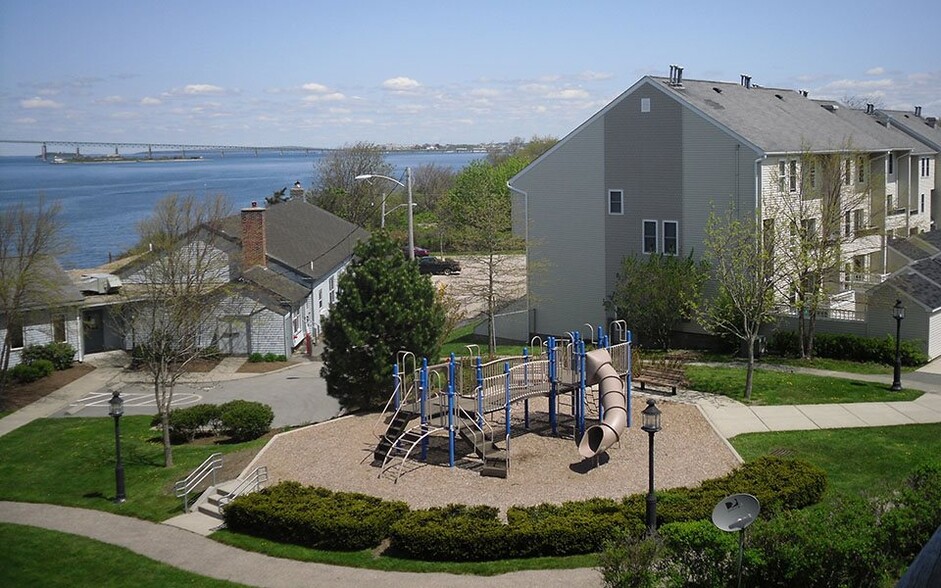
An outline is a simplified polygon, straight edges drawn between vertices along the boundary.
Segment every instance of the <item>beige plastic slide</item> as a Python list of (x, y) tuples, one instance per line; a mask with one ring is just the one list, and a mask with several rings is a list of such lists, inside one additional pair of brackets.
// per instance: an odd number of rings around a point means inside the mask
[(578, 449), (581, 456), (591, 458), (603, 452), (617, 441), (627, 425), (627, 416), (626, 395), (623, 382), (612, 364), (610, 355), (606, 349), (597, 349), (586, 354), (586, 384), (591, 385), (599, 384), (601, 403), (604, 415), (602, 422), (587, 429), (580, 442)]

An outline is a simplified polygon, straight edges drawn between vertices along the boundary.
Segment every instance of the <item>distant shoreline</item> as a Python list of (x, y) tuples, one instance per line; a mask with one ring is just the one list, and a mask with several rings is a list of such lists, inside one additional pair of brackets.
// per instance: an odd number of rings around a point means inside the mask
[(194, 162), (203, 160), (203, 156), (177, 157), (140, 158), (118, 157), (98, 157), (64, 158), (60, 156), (54, 156), (50, 159), (47, 155), (46, 163), (54, 165), (79, 164), (101, 164), (124, 163), (155, 163), (178, 162)]

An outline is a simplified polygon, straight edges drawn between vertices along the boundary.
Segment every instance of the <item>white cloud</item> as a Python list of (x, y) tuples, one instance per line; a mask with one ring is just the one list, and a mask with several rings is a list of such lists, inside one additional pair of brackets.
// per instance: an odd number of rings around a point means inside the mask
[(48, 109), (61, 108), (63, 105), (53, 100), (37, 97), (26, 99), (20, 101), (20, 107), (27, 109)]
[(145, 97), (140, 100), (140, 104), (143, 106), (153, 106), (162, 104), (162, 101), (160, 99), (151, 97)]
[(125, 99), (121, 96), (115, 95), (107, 96), (103, 98), (94, 101), (99, 104), (121, 104), (125, 102)]
[(407, 77), (396, 77), (385, 80), (381, 85), (386, 90), (397, 92), (402, 92), (417, 90), (422, 85), (417, 81)]
[(302, 89), (306, 91), (320, 93), (325, 93), (329, 91), (328, 87), (322, 84), (316, 83), (307, 83), (302, 86)]
[(550, 98), (562, 100), (579, 100), (588, 99), (590, 96), (588, 92), (579, 88), (569, 88), (549, 93), (548, 97)]
[(500, 95), (500, 91), (492, 88), (479, 88), (471, 90), (470, 95), (476, 97), (487, 98), (496, 97)]
[(347, 108), (334, 107), (330, 107), (327, 111), (331, 114), (349, 114), (353, 111)]
[(339, 92), (331, 92), (333, 93), (311, 95), (304, 98), (303, 101), (308, 103), (323, 102), (332, 102), (345, 100), (346, 96)]
[(866, 71), (866, 75), (875, 76), (879, 76), (884, 75), (885, 71), (884, 67), (878, 66), (880, 67), (875, 67), (870, 69)]
[(218, 94), (224, 93), (224, 89), (218, 86), (209, 84), (191, 84), (184, 86), (183, 93), (189, 95)]
[(585, 81), (602, 81), (611, 79), (614, 77), (613, 74), (606, 72), (598, 72), (587, 70), (578, 75), (578, 78)]
[(29, 117), (24, 117), (20, 118), (14, 119), (14, 123), (24, 125), (30, 125), (38, 123), (37, 119)]

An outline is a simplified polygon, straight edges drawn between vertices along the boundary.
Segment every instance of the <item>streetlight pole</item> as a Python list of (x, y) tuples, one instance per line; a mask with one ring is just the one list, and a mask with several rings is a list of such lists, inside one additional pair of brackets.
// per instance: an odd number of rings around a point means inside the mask
[(120, 438), (120, 418), (123, 414), (123, 406), (124, 402), (120, 395), (120, 391), (114, 391), (112, 397), (109, 401), (109, 415), (114, 418), (115, 428), (115, 437), (116, 459), (115, 467), (116, 493), (114, 502), (119, 503), (123, 503), (126, 499), (124, 469), (121, 455)]
[[(358, 175), (353, 179), (358, 180), (367, 180), (373, 178), (381, 178), (392, 182), (407, 190), (408, 247), (409, 259), (414, 261), (414, 230), (413, 207), (412, 175), (410, 166), (405, 168), (406, 181), (405, 185), (400, 181), (388, 176), (377, 174), (364, 174)], [(382, 226), (384, 227), (385, 205), (385, 197), (387, 194), (383, 196), (382, 204), (383, 210)]]
[(897, 322), (896, 342), (895, 361), (893, 378), (893, 382), (890, 389), (892, 391), (899, 391), (902, 389), (901, 382), (901, 367), (900, 344), (900, 326), (905, 314), (905, 309), (900, 299), (899, 298), (893, 308), (893, 316)]
[(649, 536), (656, 534), (656, 506), (657, 500), (654, 490), (654, 435), (661, 430), (661, 411), (656, 407), (656, 403), (654, 399), (647, 399), (647, 406), (642, 412), (643, 422), (642, 429), (648, 433), (649, 437), (649, 478), (648, 493), (646, 499), (646, 521)]

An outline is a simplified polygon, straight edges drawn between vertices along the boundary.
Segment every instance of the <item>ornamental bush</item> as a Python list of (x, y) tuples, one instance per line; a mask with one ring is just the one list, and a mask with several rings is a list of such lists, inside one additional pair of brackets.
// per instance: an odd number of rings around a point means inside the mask
[(471, 506), (452, 504), (447, 506), (409, 512), (392, 525), (390, 535), (392, 553), (405, 557), (430, 561), (484, 561), (511, 557), (514, 551), (507, 527), (498, 518), (498, 509), (488, 506)]
[(54, 367), (51, 361), (44, 359), (38, 359), (28, 363), (21, 363), (10, 369), (10, 376), (15, 381), (22, 383), (30, 383), (40, 379), (49, 375), (54, 371)]
[(219, 417), (222, 431), (234, 441), (247, 441), (260, 437), (268, 432), (274, 417), (271, 407), (263, 403), (243, 400), (234, 400), (219, 406), (220, 413)]
[(392, 523), (408, 514), (408, 505), (398, 501), (388, 501), (358, 493), (336, 492), (321, 488), (306, 487), (296, 482), (288, 481), (235, 499), (224, 508), (225, 525), (230, 530), (281, 542), (292, 543), (314, 548), (337, 550), (357, 550), (375, 547), (389, 534)]
[[(669, 559), (669, 575), (675, 584), (691, 588), (701, 587), (706, 588), (729, 585), (730, 579), (736, 578), (738, 550), (738, 533), (725, 532), (717, 528), (711, 521), (702, 520), (682, 523), (670, 523), (661, 527), (658, 532)], [(759, 567), (762, 560), (760, 551), (749, 548), (743, 554), (743, 575), (748, 573), (753, 568)]]
[(31, 345), (26, 347), (22, 353), (22, 362), (29, 364), (33, 363), (38, 360), (49, 360), (53, 365), (55, 370), (61, 370), (68, 369), (73, 364), (76, 351), (74, 347), (68, 343), (64, 342), (52, 342), (42, 345)]
[(642, 519), (627, 516), (627, 511), (617, 500), (601, 498), (595, 498), (582, 501), (566, 502), (560, 505), (548, 504), (526, 507), (515, 506), (508, 509), (507, 516), (511, 541), (515, 557), (554, 556), (599, 552), (607, 541), (620, 529), (639, 536), (643, 534), (645, 527)]
[[(171, 410), (169, 419), (171, 440), (175, 442), (191, 442), (201, 433), (215, 434), (220, 430), (221, 407), (213, 404), (198, 404), (193, 406)], [(156, 419), (159, 425), (159, 414)]]
[[(862, 362), (871, 362), (892, 366), (895, 362), (895, 339), (888, 334), (884, 339), (845, 334), (817, 333), (814, 338), (814, 352), (817, 357)], [(778, 331), (772, 337), (768, 348), (780, 355), (794, 355), (800, 347), (797, 333), (792, 331)], [(928, 358), (921, 349), (918, 342), (903, 340), (900, 345), (900, 357), (903, 366), (918, 366), (927, 362)]]

